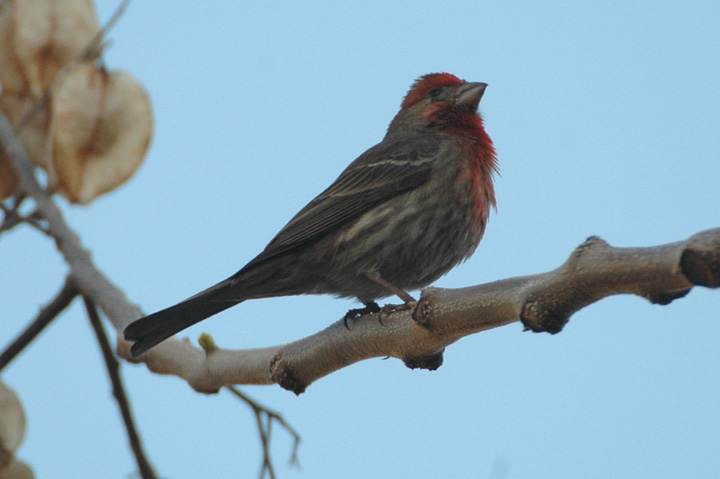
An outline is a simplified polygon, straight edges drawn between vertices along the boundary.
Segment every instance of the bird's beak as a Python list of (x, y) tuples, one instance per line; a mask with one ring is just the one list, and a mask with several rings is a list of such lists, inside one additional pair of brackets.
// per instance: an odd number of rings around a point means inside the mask
[(457, 91), (456, 103), (459, 105), (466, 105), (476, 110), (487, 86), (487, 83), (477, 82), (469, 82), (461, 85)]

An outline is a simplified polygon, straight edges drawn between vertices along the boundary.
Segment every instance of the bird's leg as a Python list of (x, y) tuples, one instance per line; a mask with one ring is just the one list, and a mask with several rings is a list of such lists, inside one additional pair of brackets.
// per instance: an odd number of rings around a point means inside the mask
[(365, 274), (367, 278), (385, 288), (400, 298), (405, 304), (414, 303), (417, 301), (414, 298), (404, 291), (391, 283), (382, 278), (377, 272), (366, 272)]

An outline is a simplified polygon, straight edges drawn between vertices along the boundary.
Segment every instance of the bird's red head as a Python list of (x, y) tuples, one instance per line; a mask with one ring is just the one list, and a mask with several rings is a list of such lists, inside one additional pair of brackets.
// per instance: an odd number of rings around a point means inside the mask
[(484, 130), (482, 121), (476, 110), (488, 84), (467, 82), (450, 73), (431, 73), (421, 77), (414, 82), (402, 103), (400, 111), (391, 124), (390, 129), (394, 127), (415, 128), (429, 128), (463, 136), (474, 139), (479, 142), (491, 145), (490, 140)]
[(413, 84), (403, 101), (400, 109), (406, 110), (424, 99), (429, 98), (431, 90), (436, 89), (440, 89), (444, 87), (456, 87), (467, 82), (450, 73), (431, 73), (420, 77)]
[(469, 158), (473, 158), (472, 179), (484, 193), (484, 197), (477, 197), (477, 212), (483, 212), (486, 205), (495, 205), (494, 192), (491, 178), (493, 173), (498, 171), (496, 155), (492, 142), (485, 130), (482, 119), (477, 110), (487, 84), (468, 82), (448, 73), (431, 73), (421, 77), (414, 82), (402, 103), (401, 108), (389, 128), (388, 134), (409, 129), (432, 130), (463, 137), (470, 152)]

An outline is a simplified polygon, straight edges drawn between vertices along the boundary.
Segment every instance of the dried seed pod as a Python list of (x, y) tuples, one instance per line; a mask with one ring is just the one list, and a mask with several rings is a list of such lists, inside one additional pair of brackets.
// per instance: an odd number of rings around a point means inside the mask
[(152, 111), (148, 94), (141, 84), (127, 73), (120, 71), (109, 72), (89, 62), (77, 64), (69, 71), (53, 95), (51, 110), (52, 134), (52, 161), (58, 184), (58, 190), (72, 202), (86, 204), (98, 196), (117, 187), (131, 177), (142, 162), (149, 146), (153, 129)]
[(3, 466), (3, 458), (8, 458), (6, 464), (10, 463), (20, 445), (24, 438), (26, 430), (26, 420), (24, 411), (21, 403), (15, 391), (6, 386), (4, 382), (0, 381), (0, 467)]
[(5, 3), (0, 11), (0, 82), (5, 90), (11, 90), (17, 93), (21, 92), (36, 99), (51, 85), (60, 69), (67, 65), (79, 55), (92, 39), (99, 29), (99, 23), (93, 0), (12, 0)]
[[(36, 165), (41, 167), (48, 172), (48, 180), (52, 183), (53, 174), (50, 168), (49, 155), (49, 145), (47, 141), (47, 131), (49, 124), (47, 107), (44, 107), (34, 113), (28, 122), (16, 131), (30, 160)], [(12, 124), (16, 126), (34, 106), (36, 102), (29, 97), (21, 96), (10, 90), (3, 90), (0, 96), (0, 109)], [(5, 198), (14, 194), (18, 184), (17, 174), (6, 157), (0, 152), (0, 198)]]

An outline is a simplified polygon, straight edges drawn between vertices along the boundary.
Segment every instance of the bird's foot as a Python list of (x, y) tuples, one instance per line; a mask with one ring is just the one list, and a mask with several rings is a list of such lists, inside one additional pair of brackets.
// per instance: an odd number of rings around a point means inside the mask
[(378, 312), (382, 315), (383, 314), (388, 314), (396, 312), (409, 310), (414, 308), (417, 304), (416, 300), (406, 303), (397, 305), (391, 304), (386, 305), (380, 308)]
[(343, 323), (346, 328), (349, 329), (348, 321), (353, 320), (364, 315), (373, 314), (377, 313), (379, 322), (384, 325), (384, 317), (392, 313), (410, 310), (415, 308), (417, 304), (416, 300), (402, 304), (388, 304), (381, 307), (375, 302), (364, 303), (365, 307), (361, 308), (352, 309), (347, 312), (343, 319)]
[(392, 313), (410, 310), (416, 308), (417, 302), (413, 300), (403, 304), (397, 305), (391, 304), (385, 305), (378, 311), (379, 315), (379, 322), (384, 325), (383, 319), (384, 315), (388, 315)]
[(350, 309), (345, 315), (343, 319), (343, 323), (346, 329), (350, 329), (348, 325), (348, 320), (353, 320), (363, 315), (377, 313), (381, 311), (380, 306), (376, 302), (372, 301), (364, 304), (364, 308), (360, 308)]

